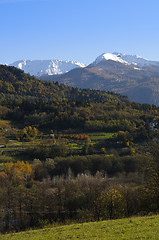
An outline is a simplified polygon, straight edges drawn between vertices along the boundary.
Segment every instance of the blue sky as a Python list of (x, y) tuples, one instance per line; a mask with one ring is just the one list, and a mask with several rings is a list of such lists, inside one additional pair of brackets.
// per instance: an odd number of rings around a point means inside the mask
[(24, 59), (52, 59), (75, 60), (88, 64), (92, 62), (99, 55), (105, 52), (111, 52), (116, 51), (129, 54), (136, 54), (154, 60), (159, 60), (159, 0), (67, 0), (0, 0), (0, 63), (11, 63), (17, 60)]

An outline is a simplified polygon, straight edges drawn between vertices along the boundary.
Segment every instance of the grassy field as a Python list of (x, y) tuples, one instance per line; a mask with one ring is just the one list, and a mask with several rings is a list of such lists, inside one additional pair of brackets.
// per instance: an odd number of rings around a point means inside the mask
[(0, 235), (0, 240), (55, 240), (78, 239), (85, 240), (83, 239), (92, 240), (99, 240), (104, 239), (113, 240), (122, 239), (126, 240), (143, 239), (150, 239), (150, 240), (154, 239), (159, 240), (159, 215), (155, 216), (147, 217), (140, 217), (124, 219), (107, 221), (88, 223), (68, 225), (57, 227), (50, 228), (46, 228), (41, 230), (36, 230), (6, 235)]
[(103, 139), (108, 139), (113, 138), (114, 134), (115, 133), (106, 133), (102, 132), (99, 132), (95, 133), (88, 133), (89, 137), (90, 135), (91, 140), (98, 140), (96, 141)]

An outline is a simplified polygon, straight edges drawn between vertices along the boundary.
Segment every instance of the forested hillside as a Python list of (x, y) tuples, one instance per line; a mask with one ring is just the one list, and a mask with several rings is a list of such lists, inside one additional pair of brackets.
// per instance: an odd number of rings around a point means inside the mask
[(83, 90), (66, 86), (57, 82), (55, 83), (51, 81), (49, 82), (40, 80), (33, 76), (26, 74), (22, 71), (14, 67), (8, 67), (4, 65), (0, 65), (0, 87), (1, 101), (4, 95), (4, 99), (9, 96), (13, 99), (18, 96), (19, 98), (26, 99), (38, 99), (38, 98), (46, 100), (52, 99), (53, 100), (60, 100), (64, 99), (69, 100), (84, 101), (88, 101), (97, 102), (109, 100), (117, 98), (121, 99), (125, 98), (117, 94), (109, 94), (104, 91), (88, 90)]

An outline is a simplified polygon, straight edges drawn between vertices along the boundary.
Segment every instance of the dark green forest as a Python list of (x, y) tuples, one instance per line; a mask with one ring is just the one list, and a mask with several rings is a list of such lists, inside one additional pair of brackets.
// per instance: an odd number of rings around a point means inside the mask
[(66, 86), (62, 84), (39, 80), (13, 67), (0, 66), (0, 228), (2, 232), (15, 231), (32, 227), (40, 227), (47, 223), (58, 222), (76, 221), (81, 222), (120, 218), (135, 215), (145, 215), (159, 211), (159, 134), (159, 108), (154, 105), (131, 102), (127, 97), (115, 93), (88, 89), (80, 89)]

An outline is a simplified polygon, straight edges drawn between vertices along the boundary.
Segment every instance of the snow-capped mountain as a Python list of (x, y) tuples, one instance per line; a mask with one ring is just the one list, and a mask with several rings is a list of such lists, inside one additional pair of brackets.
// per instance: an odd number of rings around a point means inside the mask
[(136, 55), (128, 55), (116, 52), (112, 53), (104, 53), (98, 57), (96, 59), (93, 63), (93, 64), (97, 64), (102, 61), (106, 61), (111, 60), (117, 62), (124, 63), (122, 64), (128, 65), (132, 64), (133, 65), (137, 65), (141, 67), (145, 66), (154, 65), (159, 65), (159, 61), (154, 61), (146, 59)]
[(26, 73), (28, 73), (31, 75), (33, 75), (39, 77), (43, 75), (53, 75), (62, 74), (67, 72), (75, 68), (84, 67), (85, 67), (85, 65), (81, 63), (74, 61), (53, 60), (52, 60), (20, 60), (22, 61), (17, 61), (11, 64), (9, 64), (9, 66), (13, 66), (18, 68), (22, 70)]
[(118, 53), (105, 53), (97, 57), (95, 61), (89, 65), (83, 68), (77, 68), (59, 76), (55, 75), (51, 76), (46, 75), (41, 77), (42, 80), (51, 80), (55, 82), (58, 81), (67, 85), (80, 88), (87, 88), (111, 91), (122, 94), (127, 95), (131, 100), (142, 103), (149, 103), (159, 105), (159, 61), (151, 61), (135, 55), (129, 55)]

